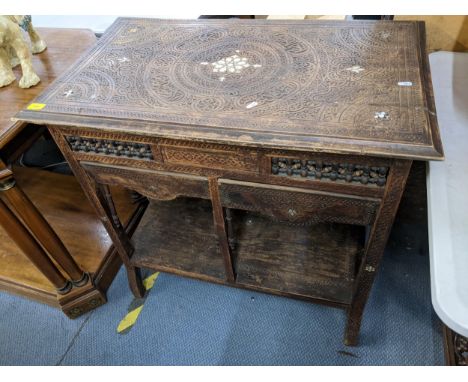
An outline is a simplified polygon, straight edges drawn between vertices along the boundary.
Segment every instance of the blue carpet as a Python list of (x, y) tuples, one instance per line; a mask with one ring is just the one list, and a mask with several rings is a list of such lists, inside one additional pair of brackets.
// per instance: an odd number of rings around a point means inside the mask
[(74, 321), (68, 319), (57, 310), (0, 292), (0, 364), (9, 365), (275, 365), (444, 365), (442, 339), (438, 321), (431, 308), (428, 257), (400, 250), (388, 249), (366, 309), (358, 347), (345, 347), (342, 342), (346, 316), (343, 310), (275, 296), (231, 288), (165, 274), (159, 276), (134, 327), (126, 334), (117, 334), (116, 329), (133, 298), (128, 288), (124, 270), (120, 271), (108, 293), (108, 304)]
[(61, 356), (65, 354), (75, 336), (86, 321), (87, 315), (71, 320), (54, 308), (38, 303), (29, 301), (25, 299), (0, 292), (0, 365), (53, 365), (59, 362)]

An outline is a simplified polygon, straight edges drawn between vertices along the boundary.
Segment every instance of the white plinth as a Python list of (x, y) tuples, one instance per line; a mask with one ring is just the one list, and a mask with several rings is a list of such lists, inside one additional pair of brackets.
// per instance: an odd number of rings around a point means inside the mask
[(429, 162), (428, 167), (427, 187), (428, 195), (429, 233), (432, 301), (436, 313), (447, 326), (461, 335), (468, 336), (468, 53), (437, 52), (430, 55), (430, 61), (439, 126), (446, 159), (442, 162)]

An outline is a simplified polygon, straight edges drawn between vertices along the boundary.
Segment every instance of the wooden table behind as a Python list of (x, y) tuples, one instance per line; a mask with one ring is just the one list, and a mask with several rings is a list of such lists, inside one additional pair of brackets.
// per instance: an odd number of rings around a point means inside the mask
[(0, 148), (6, 145), (12, 137), (14, 137), (22, 127), (20, 123), (15, 123), (10, 120), (18, 111), (45, 90), (56, 78), (60, 74), (70, 67), (84, 52), (87, 49), (95, 43), (96, 39), (94, 34), (91, 30), (79, 29), (69, 29), (37, 28), (38, 32), (48, 45), (47, 50), (40, 54), (33, 55), (33, 64), (34, 68), (41, 79), (40, 83), (32, 88), (26, 89), (19, 88), (18, 81), (21, 77), (21, 68), (19, 66), (14, 69), (17, 81), (6, 87), (0, 88)]
[[(92, 275), (93, 280), (103, 292), (107, 289), (121, 264), (120, 258), (116, 254), (108, 235), (73, 176), (62, 175), (31, 168), (20, 168), (13, 166), (12, 171), (18, 187), (25, 193), (56, 232), (76, 261), (84, 270)], [(42, 92), (90, 47), (97, 41), (92, 30), (78, 29), (63, 29), (37, 28), (38, 32), (44, 39), (49, 47), (43, 53), (33, 56), (33, 65), (41, 80), (38, 85), (29, 89), (20, 89), (17, 81), (6, 87), (0, 89), (0, 157), (3, 163), (13, 162), (18, 155), (29, 147), (42, 133), (40, 126), (11, 121), (12, 117)], [(55, 288), (50, 282), (30, 261), (0, 226), (0, 289), (26, 296), (56, 306), (60, 305)], [(118, 199), (117, 206), (122, 219), (129, 224), (129, 228), (134, 227), (139, 209), (131, 200), (129, 193), (122, 189), (114, 189), (114, 196)], [(21, 76), (21, 67), (16, 67), (14, 71), (18, 81)], [(75, 307), (79, 313), (80, 305), (87, 301), (81, 301)], [(8, 205), (13, 211), (14, 206)]]

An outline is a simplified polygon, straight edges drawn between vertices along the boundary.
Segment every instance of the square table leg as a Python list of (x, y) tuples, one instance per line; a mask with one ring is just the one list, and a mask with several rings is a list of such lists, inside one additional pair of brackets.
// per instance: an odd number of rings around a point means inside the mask
[(384, 196), (382, 200), (377, 216), (373, 223), (363, 258), (361, 262), (355, 284), (354, 296), (351, 304), (348, 310), (348, 319), (345, 334), (345, 344), (351, 346), (357, 345), (363, 312), (372, 286), (385, 249), (386, 244), (392, 227), (405, 186), (412, 162), (411, 160), (396, 160), (390, 172)]

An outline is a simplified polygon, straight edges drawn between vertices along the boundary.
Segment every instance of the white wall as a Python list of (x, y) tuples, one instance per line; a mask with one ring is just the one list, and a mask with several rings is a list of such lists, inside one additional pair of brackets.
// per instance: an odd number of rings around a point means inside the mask
[[(33, 25), (37, 27), (75, 28), (87, 28), (92, 30), (96, 33), (103, 33), (115, 20), (119, 16), (91, 16), (85, 15), (81, 16), (77, 15), (58, 15), (54, 16), (40, 15), (32, 15)], [(159, 18), (186, 19), (195, 19), (199, 17), (199, 15), (192, 15), (188, 14), (180, 15), (177, 16), (173, 15), (155, 15), (153, 16), (149, 15), (133, 16), (136, 17)]]

